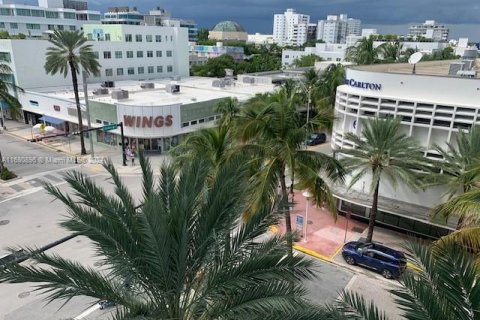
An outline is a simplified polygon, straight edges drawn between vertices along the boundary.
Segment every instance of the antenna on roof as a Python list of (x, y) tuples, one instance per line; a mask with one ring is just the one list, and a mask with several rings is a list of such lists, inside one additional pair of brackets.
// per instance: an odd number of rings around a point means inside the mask
[(419, 52), (416, 52), (409, 57), (408, 62), (409, 64), (413, 65), (412, 75), (416, 73), (416, 65), (423, 57), (423, 53)]

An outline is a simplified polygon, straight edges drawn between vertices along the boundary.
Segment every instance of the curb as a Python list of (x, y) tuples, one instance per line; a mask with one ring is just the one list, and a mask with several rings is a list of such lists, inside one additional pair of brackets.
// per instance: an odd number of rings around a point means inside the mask
[[(41, 142), (31, 142), (43, 147), (47, 148), (56, 152), (62, 153), (72, 157), (80, 156), (79, 155), (62, 150)], [(24, 137), (8, 131), (4, 131), (4, 134), (8, 135), (15, 138), (23, 141), (28, 142), (28, 141), (29, 140)]]

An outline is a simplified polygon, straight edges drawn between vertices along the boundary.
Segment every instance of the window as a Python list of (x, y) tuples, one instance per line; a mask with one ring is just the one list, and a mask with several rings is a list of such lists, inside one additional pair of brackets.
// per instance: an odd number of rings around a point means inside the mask
[(162, 73), (163, 71), (163, 66), (157, 66), (157, 73)]
[(165, 41), (168, 41), (168, 37), (169, 36), (165, 35)]
[(122, 57), (122, 51), (115, 51), (115, 58), (117, 59), (121, 59)]
[(103, 54), (104, 59), (111, 59), (111, 52), (109, 51), (104, 51)]
[(19, 16), (31, 16), (31, 10), (27, 9), (16, 9), (16, 15)]
[(10, 28), (13, 29), (18, 29), (18, 24), (16, 23), (10, 23)]
[(126, 51), (126, 57), (129, 58), (133, 58), (134, 54), (133, 55), (133, 51)]
[(162, 51), (161, 50), (157, 50), (156, 53), (156, 57), (162, 57)]
[(64, 19), (74, 19), (75, 21), (76, 17), (75, 13), (68, 12), (64, 12), (63, 15), (64, 15)]
[(167, 72), (173, 72), (173, 66), (169, 65), (168, 67), (167, 65)]
[(171, 34), (170, 39), (170, 41), (173, 41), (173, 36)]
[(47, 18), (54, 19), (59, 19), (59, 14), (58, 12), (46, 11), (45, 13), (45, 17)]
[(150, 74), (154, 73), (154, 67), (152, 66), (148, 66), (148, 73)]
[(69, 26), (69, 30), (71, 31), (75, 31), (76, 30), (76, 26)]
[(62, 25), (58, 25), (57, 28), (59, 30), (64, 30), (64, 26)]
[(127, 74), (130, 75), (134, 75), (135, 73), (135, 69), (133, 67), (129, 67), (127, 70)]
[(155, 38), (156, 42), (162, 42), (162, 38), (161, 35), (156, 35)]
[(117, 76), (123, 76), (124, 72), (123, 68), (117, 68), (116, 72), (117, 74)]
[(10, 53), (8, 52), (0, 52), (0, 61), (7, 62), (11, 62), (11, 60)]
[(142, 35), (138, 35), (137, 33), (136, 38), (136, 42), (142, 42)]
[(110, 41), (110, 34), (107, 33), (103, 36), (105, 37), (105, 41)]
[(138, 67), (138, 74), (144, 74), (144, 67)]
[(143, 58), (143, 51), (137, 51), (137, 58)]
[(171, 50), (167, 50), (166, 52), (166, 56), (168, 57), (172, 57), (172, 51)]
[(94, 50), (93, 54), (96, 59), (99, 59), (99, 52), (95, 51)]
[(0, 22), (0, 28), (5, 28), (5, 23), (4, 22)]
[(147, 57), (149, 58), (153, 57), (153, 51), (147, 51)]
[(132, 42), (132, 35), (130, 34), (126, 34), (125, 37), (125, 41), (128, 42)]
[(152, 42), (153, 40), (153, 36), (151, 35), (146, 35), (146, 42)]
[(105, 69), (105, 74), (108, 78), (109, 77), (113, 76), (113, 69), (109, 68), (107, 69)]
[(88, 14), (88, 20), (92, 20), (99, 21), (101, 20), (101, 16), (97, 14)]
[(12, 10), (8, 8), (0, 8), (0, 15), (5, 16), (9, 16), (13, 15)]
[(40, 29), (40, 25), (38, 24), (26, 24), (26, 28), (30, 30), (38, 30)]
[(31, 10), (31, 15), (35, 17), (43, 17), (45, 16), (45, 12), (42, 10)]

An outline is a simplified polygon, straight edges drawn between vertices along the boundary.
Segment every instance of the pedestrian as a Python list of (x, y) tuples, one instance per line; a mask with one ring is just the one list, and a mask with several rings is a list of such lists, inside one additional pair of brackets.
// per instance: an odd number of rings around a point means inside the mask
[(131, 161), (133, 167), (134, 165), (135, 155), (135, 151), (132, 149), (131, 151), (130, 149), (131, 155)]

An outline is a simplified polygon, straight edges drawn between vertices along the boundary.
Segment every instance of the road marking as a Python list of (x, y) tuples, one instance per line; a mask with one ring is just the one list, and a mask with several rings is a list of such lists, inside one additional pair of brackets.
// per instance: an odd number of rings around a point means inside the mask
[(83, 319), (92, 313), (100, 309), (100, 307), (99, 303), (96, 303), (96, 304), (89, 308), (79, 315), (74, 318), (74, 320), (79, 320)]
[(358, 277), (357, 273), (356, 275), (355, 273), (353, 276), (347, 284), (344, 289), (345, 291), (349, 291)]

